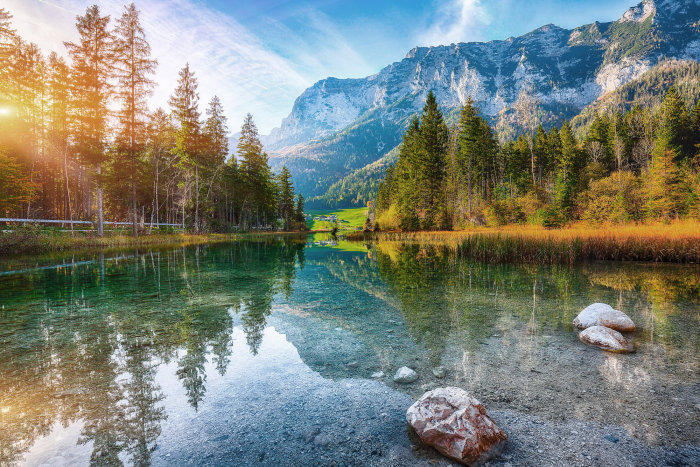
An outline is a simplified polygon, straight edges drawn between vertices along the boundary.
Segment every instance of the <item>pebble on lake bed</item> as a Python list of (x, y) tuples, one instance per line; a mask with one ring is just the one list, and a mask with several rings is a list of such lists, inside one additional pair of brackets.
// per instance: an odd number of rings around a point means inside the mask
[(370, 376), (373, 378), (382, 378), (386, 375), (382, 372), (384, 371), (379, 371), (374, 373)]
[(409, 408), (406, 414), (407, 420), (424, 443), (433, 447), (449, 458), (470, 466), (478, 466), (500, 455), (507, 439), (507, 434), (499, 428), (487, 414), (483, 405), (468, 393), (460, 388), (449, 387), (435, 389), (426, 393)]
[(442, 366), (438, 366), (440, 367), (433, 368), (432, 372), (435, 377), (438, 378), (445, 378), (446, 374), (446, 370)]
[(634, 332), (636, 328), (634, 322), (623, 312), (614, 309), (609, 305), (601, 303), (595, 303), (590, 305), (580, 312), (578, 316), (573, 320), (573, 325), (579, 329), (584, 330), (593, 326), (603, 326), (621, 332)]
[(618, 332), (612, 329), (602, 326), (592, 326), (579, 333), (579, 339), (586, 344), (594, 345), (604, 350), (619, 353), (623, 353), (634, 352), (634, 345)]
[(413, 370), (407, 367), (401, 367), (396, 373), (393, 380), (398, 383), (410, 383), (415, 382), (418, 378), (418, 374)]

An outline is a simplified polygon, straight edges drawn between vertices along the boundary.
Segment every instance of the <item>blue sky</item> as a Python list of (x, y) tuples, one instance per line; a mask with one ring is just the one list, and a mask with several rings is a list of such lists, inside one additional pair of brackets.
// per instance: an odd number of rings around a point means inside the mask
[[(262, 133), (266, 134), (290, 112), (295, 99), (305, 88), (326, 77), (353, 78), (373, 74), (392, 62), (401, 60), (411, 48), (465, 41), (487, 41), (521, 35), (549, 22), (568, 29), (595, 21), (610, 21), (619, 18), (636, 0), (543, 0), (536, 3), (511, 0), (402, 0), (135, 0), (155, 56), (160, 62), (156, 78), (159, 84), (151, 102), (152, 107), (164, 106), (175, 85), (178, 70), (188, 61), (199, 77), (202, 108), (215, 93), (222, 99), (232, 132), (237, 131), (246, 112), (252, 113)], [(94, 3), (100, 6), (103, 13), (116, 17), (123, 11), (125, 0), (3, 0), (3, 6), (14, 15), (14, 26), (25, 40), (37, 43), (46, 55), (53, 50), (65, 56), (64, 40), (76, 40), (75, 15), (84, 13), (86, 7)]]

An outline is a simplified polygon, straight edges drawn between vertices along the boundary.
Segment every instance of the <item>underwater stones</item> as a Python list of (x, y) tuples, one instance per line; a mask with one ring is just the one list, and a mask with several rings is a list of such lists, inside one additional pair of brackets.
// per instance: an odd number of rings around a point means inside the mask
[(413, 370), (407, 367), (400, 367), (393, 378), (394, 382), (401, 383), (405, 384), (415, 382), (418, 378), (418, 374)]
[(374, 373), (371, 375), (371, 378), (383, 378), (385, 375), (383, 371), (379, 371)]
[(499, 428), (487, 414), (484, 406), (467, 392), (459, 388), (449, 387), (435, 389), (426, 393), (409, 408), (406, 414), (407, 421), (415, 430), (417, 434), (424, 443), (433, 447), (449, 458), (470, 466), (478, 466), (500, 455), (507, 439), (507, 434)]
[(634, 352), (634, 346), (621, 334), (614, 330), (604, 326), (592, 326), (579, 333), (579, 339), (586, 344), (594, 345), (604, 350), (619, 353), (623, 353)]
[(354, 369), (358, 367), (359, 365), (358, 363), (353, 361), (346, 364), (347, 367), (351, 369)]
[(635, 331), (635, 324), (625, 313), (614, 309), (609, 305), (601, 303), (595, 303), (583, 309), (573, 321), (573, 325), (578, 328), (584, 330), (593, 326), (604, 326), (619, 332), (631, 332)]
[(432, 370), (433, 375), (437, 378), (445, 378), (446, 374), (446, 370), (441, 366), (434, 368)]

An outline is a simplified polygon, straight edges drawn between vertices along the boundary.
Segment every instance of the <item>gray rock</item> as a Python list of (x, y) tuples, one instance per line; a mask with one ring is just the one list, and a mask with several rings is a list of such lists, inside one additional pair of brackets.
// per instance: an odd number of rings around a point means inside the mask
[(346, 364), (347, 367), (353, 369), (358, 367), (359, 366), (357, 362), (351, 362)]
[(374, 373), (370, 376), (373, 378), (382, 378), (386, 375), (381, 371), (379, 371)]
[(413, 370), (407, 367), (401, 367), (396, 373), (393, 379), (396, 382), (405, 384), (415, 382), (418, 378), (418, 374)]
[(432, 370), (433, 375), (437, 378), (445, 378), (446, 374), (446, 370), (441, 366), (434, 368)]
[(586, 329), (579, 334), (579, 339), (583, 342), (590, 345), (594, 345), (604, 350), (619, 353), (635, 352), (634, 346), (620, 333), (607, 327), (601, 326), (593, 326)]
[(609, 305), (601, 303), (595, 303), (590, 305), (580, 312), (578, 316), (573, 320), (573, 325), (579, 329), (586, 329), (595, 326), (604, 326), (619, 332), (632, 332), (636, 329), (633, 321), (623, 312), (614, 309)]

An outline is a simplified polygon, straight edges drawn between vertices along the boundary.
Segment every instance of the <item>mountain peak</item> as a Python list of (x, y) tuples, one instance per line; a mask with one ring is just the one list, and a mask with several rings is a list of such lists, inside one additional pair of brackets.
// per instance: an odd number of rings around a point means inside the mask
[(620, 23), (629, 22), (643, 23), (647, 18), (655, 13), (656, 9), (656, 5), (654, 0), (644, 0), (644, 1), (635, 6), (628, 9), (622, 16), (619, 21)]

